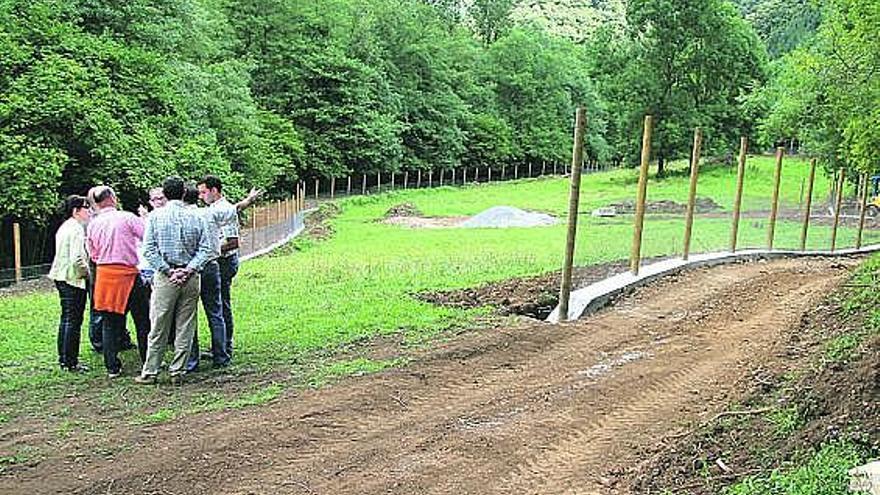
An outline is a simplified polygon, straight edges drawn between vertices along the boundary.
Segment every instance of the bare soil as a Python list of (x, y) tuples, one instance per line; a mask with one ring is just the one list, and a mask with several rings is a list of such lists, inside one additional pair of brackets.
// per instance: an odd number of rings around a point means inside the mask
[[(436, 291), (420, 293), (415, 296), (427, 302), (449, 307), (468, 309), (486, 306), (495, 307), (497, 315), (519, 315), (541, 320), (547, 317), (558, 303), (561, 274), (560, 270), (538, 276), (514, 278), (470, 288), (447, 291)], [(576, 289), (629, 270), (629, 261), (616, 261), (612, 262), (580, 267), (575, 267), (572, 277), (572, 284)], [(657, 261), (664, 258), (648, 258), (645, 262)]]
[(612, 307), (582, 320), (560, 325), (532, 324), (464, 333), (447, 342), (421, 352), (410, 365), (373, 375), (351, 378), (323, 389), (294, 391), (266, 406), (191, 416), (156, 426), (121, 429), (104, 440), (113, 450), (78, 452), (73, 445), (62, 445), (38, 465), (12, 469), (0, 476), (0, 494), (63, 493), (207, 493), (218, 494), (471, 493), (642, 493), (627, 470), (645, 462), (645, 453), (670, 442), (670, 436), (686, 431), (749, 395), (755, 370), (765, 370), (785, 355), (803, 320), (845, 277), (858, 260), (801, 259), (751, 263), (690, 271), (638, 290)]

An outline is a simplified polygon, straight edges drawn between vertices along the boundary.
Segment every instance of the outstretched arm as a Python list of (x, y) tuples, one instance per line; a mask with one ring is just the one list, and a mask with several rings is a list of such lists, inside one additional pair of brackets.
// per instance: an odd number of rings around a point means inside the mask
[(264, 192), (264, 190), (256, 188), (252, 188), (246, 197), (237, 203), (235, 204), (236, 210), (240, 212), (243, 211), (252, 205)]

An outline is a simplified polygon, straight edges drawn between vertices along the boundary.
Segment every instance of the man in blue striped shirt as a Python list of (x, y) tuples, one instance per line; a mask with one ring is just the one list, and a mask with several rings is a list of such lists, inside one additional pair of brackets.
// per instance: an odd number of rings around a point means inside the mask
[(179, 383), (184, 373), (197, 323), (196, 312), (200, 289), (199, 273), (207, 262), (217, 257), (217, 244), (203, 216), (182, 204), (185, 186), (181, 177), (169, 177), (163, 184), (163, 193), (169, 201), (165, 207), (156, 210), (149, 216), (144, 236), (144, 258), (155, 272), (150, 312), (151, 318), (151, 329), (149, 335), (146, 361), (140, 376), (134, 380), (142, 384), (156, 383), (163, 354), (171, 327), (176, 328), (174, 347), (174, 356), (169, 366), (172, 383)]

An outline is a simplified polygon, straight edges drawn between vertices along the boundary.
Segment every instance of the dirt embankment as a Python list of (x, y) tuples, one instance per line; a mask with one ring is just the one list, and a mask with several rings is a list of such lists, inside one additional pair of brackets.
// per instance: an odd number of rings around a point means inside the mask
[(748, 395), (747, 379), (786, 350), (806, 314), (838, 285), (855, 262), (801, 259), (727, 266), (685, 273), (641, 290), (619, 301), (616, 306), (579, 321), (561, 325), (538, 324), (468, 333), (427, 351), (408, 366), (374, 375), (349, 379), (325, 389), (293, 393), (264, 407), (186, 417), (180, 421), (123, 432), (107, 442), (128, 447), (111, 455), (90, 454), (75, 456), (62, 450), (36, 467), (16, 470), (0, 477), (0, 493), (217, 493), (222, 494), (277, 493), (489, 494), (498, 493), (631, 493), (626, 468), (643, 462), (645, 452), (666, 438), (725, 410), (729, 403)]

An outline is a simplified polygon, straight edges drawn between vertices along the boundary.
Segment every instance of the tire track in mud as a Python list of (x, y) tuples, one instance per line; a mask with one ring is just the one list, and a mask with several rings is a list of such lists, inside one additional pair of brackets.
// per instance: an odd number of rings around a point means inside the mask
[(538, 325), (465, 334), (402, 369), (345, 381), (322, 390), (305, 392), (261, 408), (201, 415), (131, 433), (125, 442), (132, 448), (122, 462), (89, 458), (74, 480), (64, 477), (65, 459), (48, 459), (38, 472), (0, 479), (1, 493), (123, 493), (154, 492), (227, 493), (610, 493), (602, 483), (605, 472), (675, 427), (670, 423), (693, 421), (722, 407), (732, 383), (796, 327), (802, 314), (844, 277), (854, 261), (820, 260), (786, 260), (697, 270), (664, 280), (619, 300), (616, 306), (585, 319), (562, 325)]

